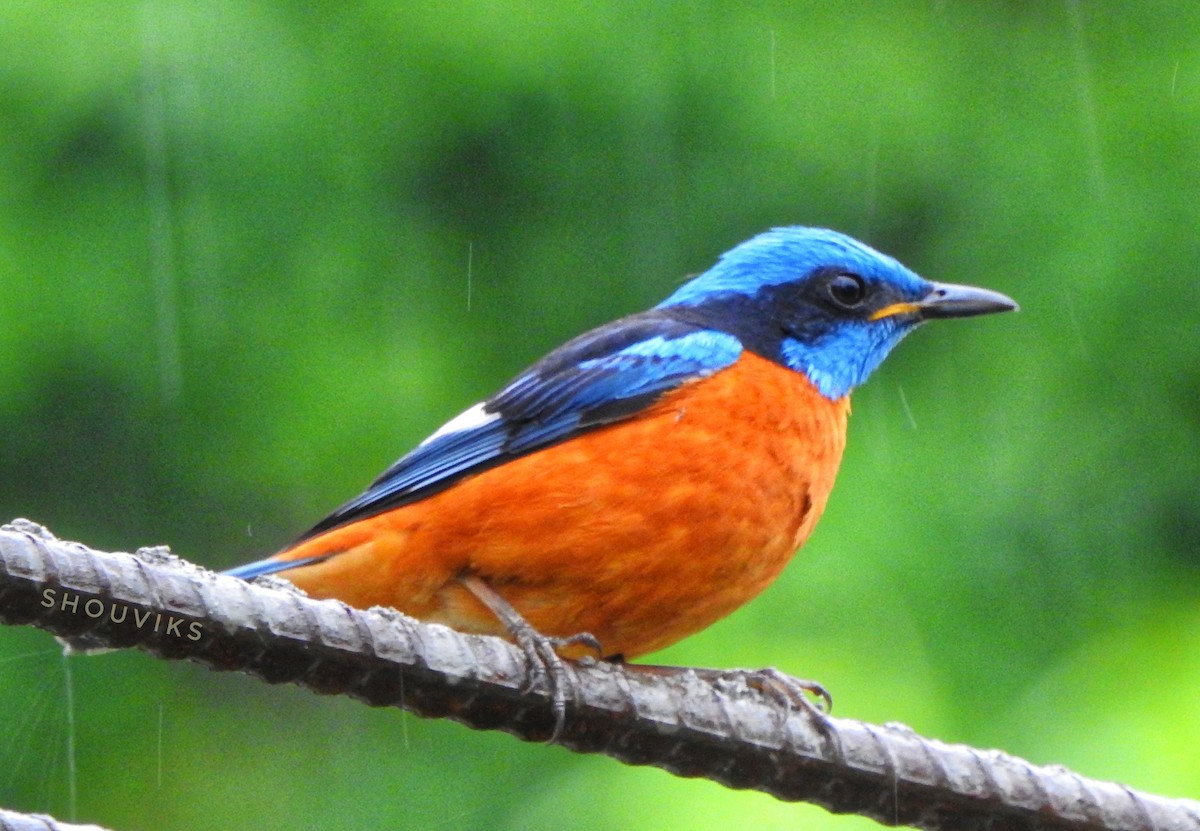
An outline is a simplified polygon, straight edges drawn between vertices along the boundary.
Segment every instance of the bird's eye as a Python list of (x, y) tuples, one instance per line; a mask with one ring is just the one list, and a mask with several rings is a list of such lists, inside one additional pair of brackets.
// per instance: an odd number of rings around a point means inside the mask
[(844, 307), (851, 308), (858, 306), (865, 299), (866, 289), (863, 279), (855, 274), (843, 273), (835, 276), (828, 284), (828, 290), (831, 297), (836, 303)]

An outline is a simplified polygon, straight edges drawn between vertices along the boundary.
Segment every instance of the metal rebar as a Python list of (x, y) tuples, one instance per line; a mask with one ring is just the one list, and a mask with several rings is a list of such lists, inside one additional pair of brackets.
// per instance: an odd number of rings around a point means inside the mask
[[(0, 529), (0, 623), (36, 625), (78, 646), (135, 647), (164, 658), (193, 660), (214, 669), (243, 671), (273, 683), (296, 683), (322, 694), (347, 694), (374, 706), (398, 706), (425, 717), (449, 717), (477, 729), (500, 729), (528, 741), (545, 741), (555, 728), (550, 694), (543, 686), (529, 684), (522, 654), (508, 642), (421, 623), (391, 610), (357, 610), (335, 601), (312, 601), (279, 580), (251, 584), (202, 569), (159, 548), (140, 549), (136, 554), (105, 553), (58, 539), (36, 523), (18, 520)], [(1040, 767), (1006, 754), (926, 739), (900, 725), (877, 726), (789, 707), (735, 673), (721, 678), (687, 671), (665, 675), (607, 663), (574, 662), (579, 688), (559, 743), (573, 751), (603, 753), (630, 764), (657, 766), (682, 776), (705, 777), (730, 787), (758, 789), (784, 800), (807, 800), (839, 813), (854, 812), (890, 825), (911, 825), (927, 829), (1124, 829), (1128, 831), (1200, 831), (1200, 803), (1142, 793), (1120, 785), (1090, 780), (1061, 767)]]

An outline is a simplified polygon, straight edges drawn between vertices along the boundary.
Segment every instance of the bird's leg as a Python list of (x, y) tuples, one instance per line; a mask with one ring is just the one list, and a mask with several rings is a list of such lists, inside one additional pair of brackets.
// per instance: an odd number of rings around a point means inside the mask
[(550, 691), (556, 726), (547, 742), (554, 743), (559, 739), (564, 728), (567, 703), (576, 701), (578, 694), (578, 681), (556, 650), (565, 646), (582, 645), (595, 651), (598, 656), (604, 655), (601, 645), (592, 634), (584, 632), (565, 637), (551, 637), (540, 632), (522, 616), (494, 589), (477, 575), (463, 574), (456, 579), (488, 608), (506, 628), (524, 655), (529, 676), (528, 688), (532, 688), (536, 682), (543, 681)]
[(669, 675), (690, 672), (707, 681), (738, 680), (780, 702), (788, 712), (797, 707), (815, 716), (822, 717), (832, 710), (832, 697), (826, 688), (819, 682), (792, 677), (772, 667), (756, 670), (698, 668), (625, 663), (623, 656), (608, 659), (623, 665), (631, 671), (644, 671), (652, 674)]

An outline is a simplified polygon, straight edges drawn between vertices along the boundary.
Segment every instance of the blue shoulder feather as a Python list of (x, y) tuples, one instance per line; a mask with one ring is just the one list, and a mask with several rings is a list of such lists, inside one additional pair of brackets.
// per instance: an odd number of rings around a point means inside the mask
[(418, 500), (443, 489), (468, 476), (576, 436), (585, 431), (631, 417), (674, 388), (712, 374), (735, 363), (744, 348), (736, 336), (689, 323), (667, 310), (656, 309), (627, 317), (580, 336), (544, 357), (490, 398), (451, 421), (382, 473), (364, 493), (347, 503), (309, 530), (302, 539)]

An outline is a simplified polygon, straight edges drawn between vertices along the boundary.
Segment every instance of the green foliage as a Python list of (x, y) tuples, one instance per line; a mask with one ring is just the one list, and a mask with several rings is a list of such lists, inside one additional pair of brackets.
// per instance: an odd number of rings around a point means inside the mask
[[(929, 277), (994, 287), (1021, 301), (1020, 315), (933, 325), (904, 344), (856, 398), (848, 454), (827, 515), (804, 553), (760, 600), (656, 659), (716, 666), (770, 664), (827, 683), (843, 716), (908, 722), (926, 734), (1014, 751), (1173, 795), (1198, 794), (1196, 605), (1200, 590), (1200, 287), (1196, 230), (1200, 225), (1200, 7), (1188, 3), (914, 4), (449, 4), (125, 3), (12, 0), (0, 7), (0, 466), (0, 519), (23, 515), (101, 548), (163, 543), (217, 568), (269, 552), (352, 493), (436, 426), (569, 336), (657, 301), (731, 245), (773, 224), (823, 224), (861, 236)], [(69, 815), (67, 736), (76, 745), (78, 818), (122, 828), (214, 828), (241, 825), (423, 828), (868, 827), (865, 823), (543, 747), (127, 655), (74, 661), (74, 729), (68, 729), (62, 663), (40, 633), (2, 632), (0, 806)]]

